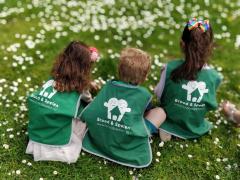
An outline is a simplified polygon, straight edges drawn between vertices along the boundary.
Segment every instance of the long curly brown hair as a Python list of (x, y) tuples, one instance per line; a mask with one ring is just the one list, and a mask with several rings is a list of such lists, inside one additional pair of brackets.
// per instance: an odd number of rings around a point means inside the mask
[(209, 28), (206, 32), (202, 32), (201, 28), (196, 28), (192, 30), (188, 29), (187, 25), (186, 25), (182, 34), (181, 42), (180, 45), (183, 52), (185, 56), (185, 60), (183, 64), (182, 64), (171, 73), (171, 79), (176, 82), (183, 79), (188, 80), (196, 80), (198, 72), (200, 71), (207, 62), (210, 55), (212, 51), (213, 43), (213, 32), (211, 26)]
[(56, 59), (52, 69), (51, 74), (54, 80), (55, 80), (55, 84), (54, 88), (58, 91), (62, 92), (65, 91), (69, 92), (70, 91), (76, 91), (80, 93), (84, 90), (89, 88), (90, 82), (90, 73), (92, 64), (91, 61), (91, 54), (88, 46), (82, 42), (74, 41), (72, 41)]

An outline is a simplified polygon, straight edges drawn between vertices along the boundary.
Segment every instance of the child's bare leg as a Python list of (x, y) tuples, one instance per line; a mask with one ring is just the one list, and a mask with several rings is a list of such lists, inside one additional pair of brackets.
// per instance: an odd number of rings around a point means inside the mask
[[(166, 114), (162, 108), (155, 108), (148, 111), (148, 112), (145, 117), (148, 120), (157, 128), (159, 128), (162, 123), (164, 122), (166, 118)], [(161, 130), (159, 130), (159, 135), (162, 141), (169, 141), (171, 139), (171, 135)]]
[(159, 128), (161, 124), (165, 121), (166, 117), (166, 115), (163, 109), (158, 107), (159, 108), (155, 108), (148, 111), (145, 117), (148, 121), (149, 121), (157, 128)]
[(171, 139), (171, 134), (168, 133), (160, 129), (159, 132), (160, 139), (165, 142), (168, 141), (172, 140)]

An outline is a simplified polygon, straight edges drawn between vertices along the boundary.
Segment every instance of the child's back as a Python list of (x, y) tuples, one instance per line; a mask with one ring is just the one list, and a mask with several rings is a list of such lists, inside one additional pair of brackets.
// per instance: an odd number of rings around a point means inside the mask
[(144, 52), (140, 50), (132, 48), (126, 48), (121, 52), (119, 67), (119, 81), (109, 81), (98, 94), (93, 101), (83, 112), (80, 118), (87, 123), (88, 129), (83, 140), (83, 149), (88, 152), (123, 165), (140, 168), (150, 165), (152, 158), (152, 154), (149, 139), (150, 132), (145, 123), (144, 114), (146, 108), (151, 100), (151, 94), (144, 88), (137, 85), (144, 82), (150, 68), (150, 57)]
[(199, 137), (208, 132), (212, 126), (208, 121), (204, 120), (204, 118), (207, 112), (216, 108), (217, 107), (216, 96), (216, 92), (221, 80), (217, 72), (207, 65), (208, 59), (212, 51), (213, 41), (213, 34), (211, 26), (209, 24), (208, 20), (204, 21), (199, 21), (194, 18), (187, 23), (183, 31), (180, 44), (185, 57), (183, 60), (169, 62), (162, 73), (161, 79), (155, 90), (155, 92), (160, 100), (160, 103), (166, 112), (167, 118), (165, 122), (161, 126), (160, 137), (164, 140), (169, 140), (172, 135), (186, 139)]
[(78, 158), (81, 149), (82, 137), (84, 133), (85, 124), (80, 122), (77, 117), (84, 107), (83, 101), (88, 104), (91, 100), (91, 95), (87, 90), (90, 83), (89, 77), (92, 63), (91, 54), (89, 47), (82, 43), (74, 41), (68, 45), (64, 52), (60, 54), (55, 63), (52, 70), (52, 78), (45, 83), (40, 90), (38, 90), (28, 97), (29, 121), (28, 131), (29, 135), (29, 142), (27, 148), (26, 153), (33, 154), (35, 161), (45, 160), (60, 161), (71, 163), (76, 162)]
[(166, 65), (166, 76), (164, 89), (160, 100), (161, 106), (166, 111), (167, 117), (166, 121), (161, 125), (161, 129), (162, 129), (176, 136), (183, 138), (195, 138), (199, 137), (209, 131), (212, 126), (208, 121), (204, 120), (204, 118), (207, 112), (216, 108), (217, 107), (216, 96), (216, 90), (220, 82), (219, 74), (213, 69), (207, 66), (206, 66), (200, 71), (198, 73), (196, 80), (182, 80), (178, 82), (171, 81), (171, 73), (185, 61), (179, 60), (177, 61), (172, 61)]
[(64, 145), (68, 144), (70, 139), (71, 133), (72, 120), (77, 117), (78, 110), (79, 110), (81, 94), (77, 93), (76, 91), (68, 92), (57, 92), (53, 86), (54, 80), (48, 80), (43, 86), (41, 90), (35, 92), (28, 97), (29, 117), (29, 124), (28, 128), (29, 134), (29, 138), (33, 141), (44, 144), (55, 145)]
[(103, 88), (94, 100), (84, 112), (81, 117), (82, 120), (86, 120), (88, 126), (88, 130), (83, 141), (83, 149), (91, 153), (119, 163), (128, 166), (147, 166), (151, 161), (151, 150), (148, 138), (149, 134), (144, 122), (143, 113), (151, 98), (150, 92), (141, 87), (132, 85), (118, 81), (109, 81)]

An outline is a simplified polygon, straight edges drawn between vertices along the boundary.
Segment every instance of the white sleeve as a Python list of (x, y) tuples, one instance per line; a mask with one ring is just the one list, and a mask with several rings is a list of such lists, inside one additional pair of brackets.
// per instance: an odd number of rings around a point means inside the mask
[(164, 89), (166, 78), (166, 76), (167, 64), (163, 66), (161, 74), (159, 83), (157, 85), (154, 90), (154, 92), (157, 96), (159, 100), (160, 99), (162, 95)]

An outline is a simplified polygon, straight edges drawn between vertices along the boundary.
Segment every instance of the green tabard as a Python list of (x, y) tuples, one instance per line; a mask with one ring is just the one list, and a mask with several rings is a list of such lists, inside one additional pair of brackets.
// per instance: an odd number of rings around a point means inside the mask
[(120, 164), (132, 167), (140, 168), (148, 166), (152, 160), (152, 153), (149, 141), (149, 132), (145, 124), (143, 116), (146, 107), (151, 99), (150, 93), (144, 88), (139, 86), (135, 86), (125, 83), (117, 81), (109, 81), (102, 89), (90, 105), (89, 104), (79, 117), (79, 118), (87, 123), (88, 129), (83, 140), (83, 150), (95, 155), (102, 157)]
[(29, 139), (35, 142), (55, 146), (61, 146), (66, 145), (70, 142), (72, 131), (72, 121), (74, 117), (77, 117), (80, 104), (80, 99), (81, 95), (75, 91), (69, 92), (59, 92), (55, 90), (52, 86), (54, 82), (53, 80), (48, 80), (41, 89), (35, 92), (28, 97), (27, 102), (28, 100), (29, 118), (29, 123), (28, 127)]
[(216, 94), (216, 90), (220, 83), (221, 79), (217, 72), (213, 69), (208, 67), (203, 68), (198, 74), (196, 80), (194, 81), (181, 80), (181, 81), (177, 83), (173, 82), (170, 78), (171, 72), (176, 68), (183, 63), (182, 59), (177, 61), (173, 61), (167, 64), (166, 78), (164, 90), (160, 100), (161, 102), (161, 107), (163, 107), (167, 115), (167, 120), (159, 127), (163, 130), (171, 134), (184, 139), (197, 138), (208, 132), (212, 127), (212, 126), (208, 121), (204, 119), (205, 116), (208, 111), (213, 110), (217, 108)]

